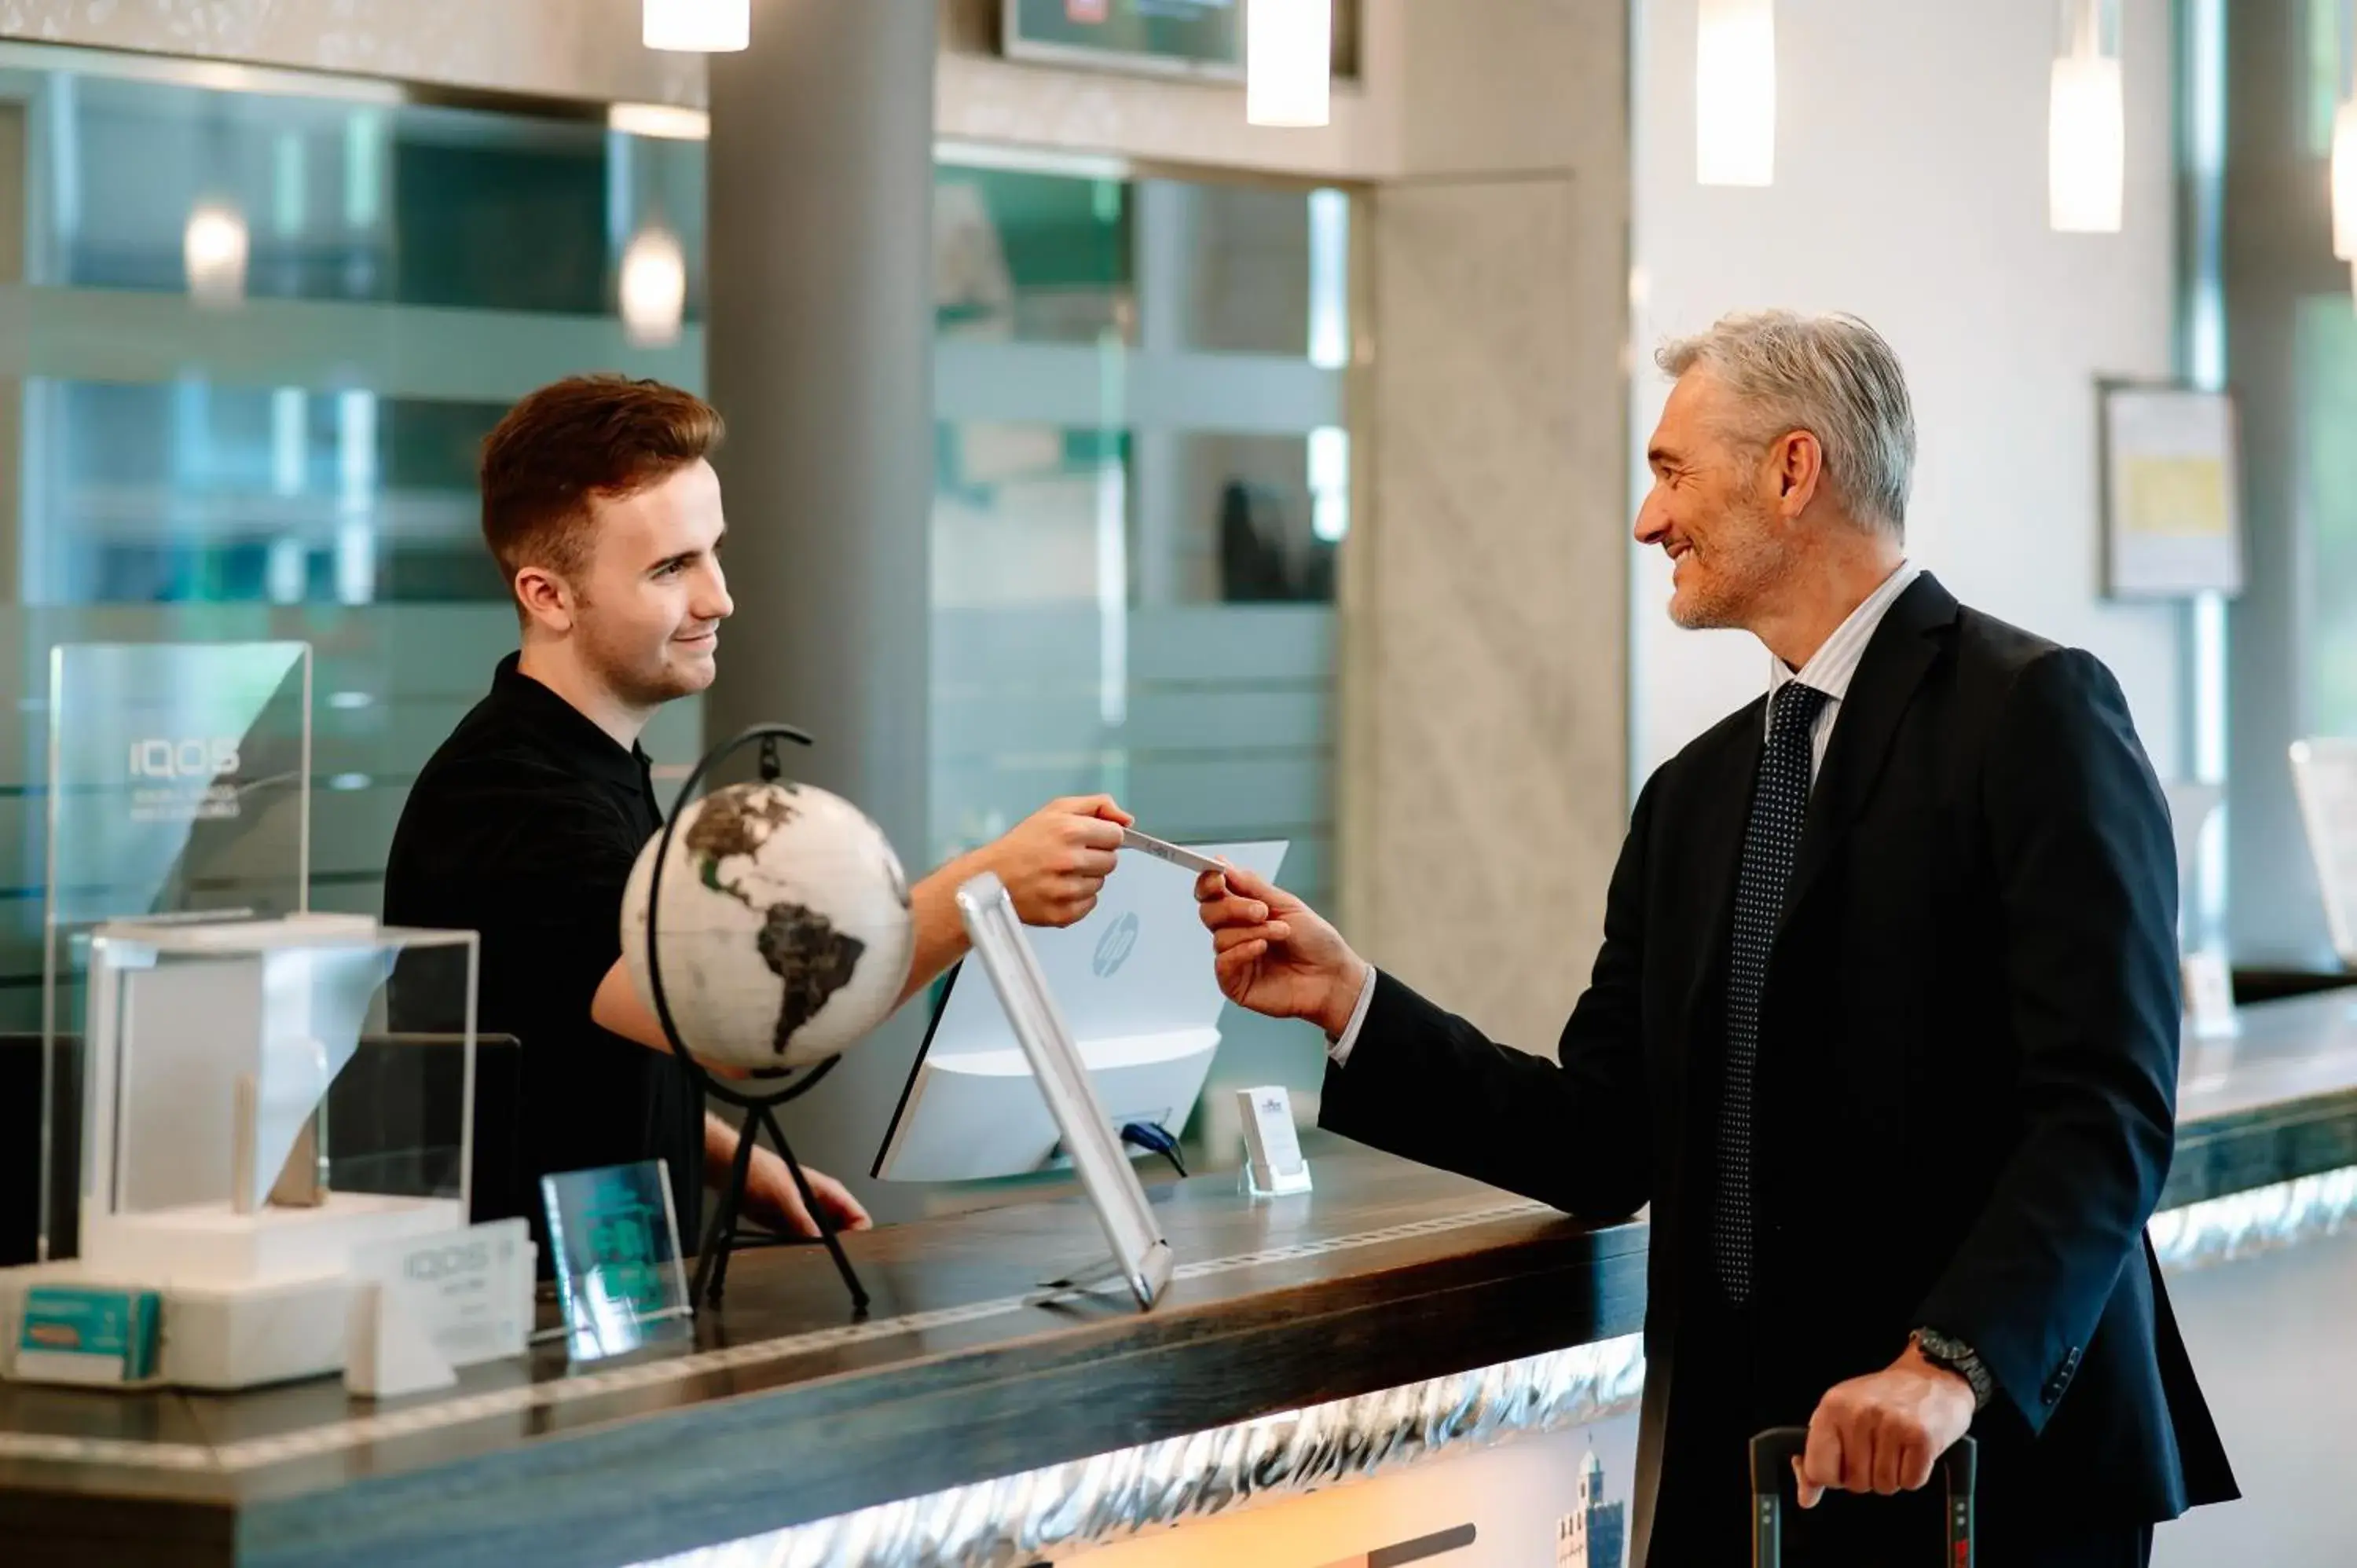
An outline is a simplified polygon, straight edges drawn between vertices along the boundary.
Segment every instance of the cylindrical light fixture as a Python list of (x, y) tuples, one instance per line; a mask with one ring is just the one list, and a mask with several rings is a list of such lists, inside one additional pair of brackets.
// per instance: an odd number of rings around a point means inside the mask
[(686, 290), (684, 256), (677, 238), (661, 227), (650, 227), (636, 233), (625, 248), (619, 266), (619, 304), (628, 339), (639, 347), (662, 347), (676, 342), (681, 335)]
[(1330, 124), (1331, 0), (1246, 0), (1246, 119), (1250, 124), (1276, 127), (1318, 127)]
[(192, 209), (184, 230), (184, 264), (188, 289), (199, 303), (210, 306), (233, 305), (244, 296), (250, 246), (247, 224), (240, 210), (222, 202), (201, 202)]
[(2118, 232), (2123, 225), (2125, 171), (2125, 100), (2114, 0), (2062, 0), (2064, 50), (2052, 63), (2050, 104), (2050, 226), (2061, 232)]
[(642, 43), (648, 48), (681, 52), (734, 52), (748, 48), (750, 0), (643, 0)]
[(2337, 113), (2330, 155), (2330, 186), (2332, 231), (2335, 257), (2357, 263), (2357, 101), (2344, 102)]
[(1777, 111), (1775, 38), (1773, 0), (1698, 0), (1695, 60), (1696, 116), (1696, 179), (1702, 185), (1762, 187), (1772, 185)]
[(710, 116), (705, 110), (666, 104), (623, 102), (608, 105), (608, 129), (620, 133), (651, 138), (702, 141), (710, 139)]

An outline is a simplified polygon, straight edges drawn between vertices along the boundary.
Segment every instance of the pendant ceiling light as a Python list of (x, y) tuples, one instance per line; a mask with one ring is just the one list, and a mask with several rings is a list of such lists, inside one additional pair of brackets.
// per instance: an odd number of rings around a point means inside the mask
[(1246, 43), (1246, 119), (1250, 124), (1276, 127), (1316, 127), (1329, 125), (1331, 60), (1331, 0), (1248, 0), (1245, 10)]
[(729, 52), (748, 48), (750, 0), (643, 0), (642, 41), (648, 48), (686, 52)]
[(2338, 259), (2357, 262), (2357, 102), (2344, 102), (2337, 113), (2330, 157), (2331, 215), (2334, 252)]
[[(2330, 154), (2330, 176), (2334, 255), (2341, 260), (2357, 262), (2357, 87), (2352, 87), (2350, 97), (2341, 103), (2336, 114)], [(2357, 31), (2357, 22), (2352, 22), (2351, 30)]]
[(677, 342), (681, 335), (686, 288), (686, 273), (683, 250), (676, 237), (661, 227), (650, 227), (636, 233), (626, 246), (619, 264), (619, 304), (628, 339), (638, 347), (662, 347)]
[(2061, 232), (2119, 232), (2123, 224), (2125, 170), (2125, 102), (2118, 39), (2116, 0), (2061, 0), (2063, 47), (2051, 67), (2050, 110), (2050, 225)]
[(199, 304), (210, 306), (233, 305), (244, 296), (250, 245), (248, 227), (241, 212), (233, 207), (215, 202), (203, 202), (192, 209), (184, 228), (184, 264), (188, 290)]
[(1766, 187), (1773, 182), (1776, 117), (1776, 60), (1773, 0), (1698, 0), (1695, 60), (1696, 118), (1696, 179), (1702, 185)]
[(621, 102), (608, 106), (608, 129), (632, 135), (660, 139), (702, 141), (709, 139), (710, 124), (708, 111), (669, 104)]

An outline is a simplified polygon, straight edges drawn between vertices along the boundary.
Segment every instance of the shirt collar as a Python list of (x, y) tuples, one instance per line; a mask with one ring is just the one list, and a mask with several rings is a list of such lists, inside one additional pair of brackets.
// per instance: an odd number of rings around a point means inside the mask
[(511, 653), (501, 660), (495, 673), (491, 699), (501, 717), (530, 736), (560, 760), (588, 776), (632, 788), (638, 787), (646, 776), (646, 757), (637, 746), (627, 749), (554, 690), (520, 670), (520, 653)]
[(1791, 671), (1781, 659), (1770, 655), (1770, 698), (1787, 682), (1797, 679), (1837, 703), (1842, 700), (1882, 618), (1898, 597), (1921, 573), (1921, 567), (1904, 560), (1870, 595), (1861, 602), (1798, 671)]

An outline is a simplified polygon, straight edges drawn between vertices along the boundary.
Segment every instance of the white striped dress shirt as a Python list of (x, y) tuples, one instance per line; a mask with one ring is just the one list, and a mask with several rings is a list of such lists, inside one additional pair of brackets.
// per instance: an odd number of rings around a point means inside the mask
[(1778, 658), (1770, 654), (1770, 703), (1762, 731), (1772, 720), (1774, 693), (1788, 681), (1798, 680), (1827, 696), (1812, 728), (1812, 784), (1821, 769), (1834, 726), (1864, 653), (1891, 604), (1921, 574), (1921, 568), (1904, 560), (1877, 589), (1859, 604), (1798, 671), (1792, 671)]

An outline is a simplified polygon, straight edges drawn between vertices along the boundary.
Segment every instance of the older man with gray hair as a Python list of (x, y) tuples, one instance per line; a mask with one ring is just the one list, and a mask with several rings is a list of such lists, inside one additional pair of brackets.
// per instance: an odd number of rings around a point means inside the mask
[(1243, 1006), (1320, 1026), (1330, 1042), (1321, 1121), (1340, 1133), (1605, 1220), (1652, 1206), (1635, 1561), (1661, 1568), (1746, 1562), (1751, 1434), (1805, 1424), (1793, 1561), (1859, 1564), (1930, 1561), (1946, 1520), (1928, 1483), (1942, 1455), (1969, 1431), (1978, 1439), (1982, 1561), (2012, 1568), (2145, 1564), (2155, 1523), (2235, 1490), (2143, 1233), (2171, 1156), (2179, 1036), (2173, 843), (2164, 800), (2115, 681), (2100, 662), (1962, 606), (1902, 549), (1916, 433), (1905, 377), (1888, 342), (1853, 317), (1733, 316), (1658, 356), (1675, 383), (1648, 449), (1653, 480), (1634, 532), (1674, 562), (1671, 615), (1681, 626), (1746, 628), (1773, 655), (1768, 692), (1663, 764), (1641, 791), (1608, 896), (1603, 948), (1553, 1060), (1502, 1047), (1367, 963), (1301, 901), (1241, 871), (1204, 877), (1197, 889), (1224, 990)]

